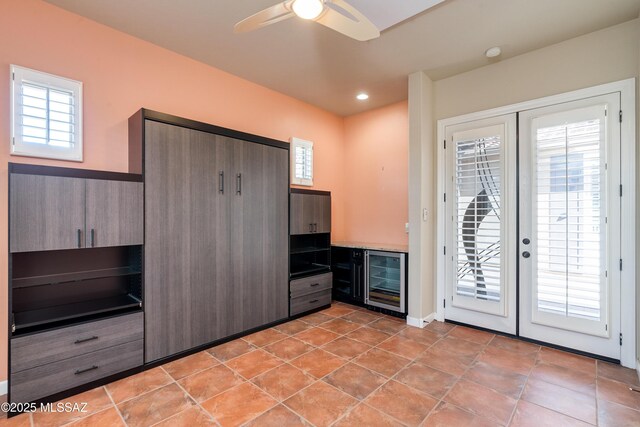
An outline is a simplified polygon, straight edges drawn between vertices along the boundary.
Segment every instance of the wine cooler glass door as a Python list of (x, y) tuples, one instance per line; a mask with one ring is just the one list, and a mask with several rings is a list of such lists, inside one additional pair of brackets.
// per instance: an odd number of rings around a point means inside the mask
[(366, 304), (400, 312), (404, 312), (405, 302), (405, 254), (373, 251), (367, 251), (366, 258)]

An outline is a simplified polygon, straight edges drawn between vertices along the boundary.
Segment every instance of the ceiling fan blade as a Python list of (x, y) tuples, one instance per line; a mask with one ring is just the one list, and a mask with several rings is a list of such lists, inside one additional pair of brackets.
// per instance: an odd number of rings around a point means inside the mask
[(234, 32), (239, 33), (252, 31), (263, 27), (289, 18), (295, 16), (290, 7), (292, 0), (289, 0), (275, 5), (259, 12), (237, 23), (234, 27)]
[(333, 0), (330, 2), (351, 15), (351, 18), (328, 6), (327, 5), (324, 13), (314, 21), (359, 41), (365, 41), (380, 37), (380, 32), (374, 24), (355, 8), (347, 3), (343, 0)]

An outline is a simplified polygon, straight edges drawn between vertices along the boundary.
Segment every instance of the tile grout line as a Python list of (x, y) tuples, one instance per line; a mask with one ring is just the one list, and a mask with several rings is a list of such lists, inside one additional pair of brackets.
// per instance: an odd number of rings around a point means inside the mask
[[(220, 424), (216, 418), (201, 406), (201, 403), (196, 399), (180, 384), (179, 384), (178, 380), (174, 380), (175, 384), (194, 402), (197, 407), (203, 411), (207, 415), (211, 418), (216, 425), (220, 426)], [(189, 409), (185, 409), (185, 410), (179, 412), (167, 418), (166, 419), (154, 424), (154, 425), (174, 417), (183, 412), (187, 411)]]
[(112, 403), (112, 404), (120, 418), (125, 426), (128, 426), (127, 422), (125, 421), (124, 417), (121, 412), (107, 388), (108, 387), (104, 386), (105, 393), (106, 393)]

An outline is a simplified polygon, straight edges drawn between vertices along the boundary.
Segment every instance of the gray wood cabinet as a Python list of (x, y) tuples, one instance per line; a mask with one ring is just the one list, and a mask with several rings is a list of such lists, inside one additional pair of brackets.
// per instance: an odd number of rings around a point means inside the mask
[(10, 180), (10, 252), (22, 252), (65, 249), (84, 247), (85, 196), (83, 179), (51, 176), (19, 174), (12, 174)]
[(10, 252), (23, 252), (98, 247), (138, 245), (143, 243), (143, 183), (136, 182), (64, 177), (44, 175), (12, 174), (10, 188)]
[(288, 314), (287, 202), (288, 192), (288, 152), (283, 149), (149, 120), (145, 123), (145, 274), (146, 362), (158, 360), (176, 353), (285, 318)]
[(331, 229), (331, 196), (315, 194), (291, 193), (291, 235), (319, 233), (330, 233)]
[(86, 183), (86, 229), (85, 238), (87, 247), (101, 247), (135, 245), (143, 244), (144, 240), (143, 231), (143, 184), (139, 182), (134, 182), (88, 179)]

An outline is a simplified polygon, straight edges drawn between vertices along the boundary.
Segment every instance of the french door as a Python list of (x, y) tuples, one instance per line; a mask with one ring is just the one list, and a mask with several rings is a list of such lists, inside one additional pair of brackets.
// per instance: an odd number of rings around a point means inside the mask
[(444, 318), (616, 359), (620, 359), (620, 286), (620, 272), (617, 264), (620, 257), (620, 126), (617, 115), (620, 108), (620, 93), (615, 93), (446, 127), (445, 289)]
[(515, 181), (516, 161), (516, 116), (514, 114), (447, 127), (446, 133), (447, 147), (447, 212), (446, 217), (448, 226), (446, 251), (447, 267), (446, 273), (447, 281), (445, 304), (446, 315), (448, 319), (509, 333), (516, 333), (515, 242), (511, 237), (515, 233), (516, 189)]
[(620, 357), (620, 268), (620, 127), (618, 116), (620, 109), (620, 95), (616, 93), (528, 111), (520, 113), (520, 153), (519, 160), (520, 182), (520, 240), (519, 244), (520, 266), (520, 332), (522, 336), (616, 359)]

